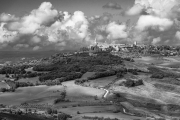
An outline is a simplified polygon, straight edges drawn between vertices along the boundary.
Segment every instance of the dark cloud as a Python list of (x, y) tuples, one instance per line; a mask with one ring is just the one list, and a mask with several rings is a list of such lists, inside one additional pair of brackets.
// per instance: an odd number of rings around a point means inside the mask
[(111, 9), (118, 10), (122, 9), (120, 5), (114, 2), (110, 2), (106, 4), (102, 7), (105, 9)]

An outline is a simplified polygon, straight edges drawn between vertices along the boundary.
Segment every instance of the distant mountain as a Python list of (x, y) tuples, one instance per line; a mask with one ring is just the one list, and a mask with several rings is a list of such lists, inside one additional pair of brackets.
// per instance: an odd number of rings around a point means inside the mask
[(3, 63), (9, 61), (15, 62), (22, 59), (22, 58), (25, 59), (38, 59), (48, 57), (54, 54), (59, 52), (60, 51), (55, 51), (51, 50), (53, 51), (0, 51), (0, 63)]

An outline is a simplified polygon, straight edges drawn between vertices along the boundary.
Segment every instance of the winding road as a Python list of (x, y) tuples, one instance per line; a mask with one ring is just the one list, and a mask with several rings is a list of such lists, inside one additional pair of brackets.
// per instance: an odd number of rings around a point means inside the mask
[(104, 89), (106, 92), (103, 97), (104, 98), (106, 98), (109, 93), (109, 90), (105, 89)]

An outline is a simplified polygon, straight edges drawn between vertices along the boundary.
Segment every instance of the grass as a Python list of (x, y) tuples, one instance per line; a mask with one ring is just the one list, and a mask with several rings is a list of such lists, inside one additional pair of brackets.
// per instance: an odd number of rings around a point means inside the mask
[(101, 117), (108, 118), (112, 118), (110, 119), (117, 118), (121, 120), (135, 120), (133, 119), (145, 120), (145, 118), (138, 117), (134, 116), (131, 116), (120, 113), (114, 113), (108, 112), (104, 112), (102, 113), (91, 113), (81, 114), (82, 118), (83, 116), (96, 117), (94, 116), (99, 117), (103, 118)]
[(35, 84), (38, 82), (40, 82), (38, 78), (40, 77), (34, 77), (32, 78), (22, 78), (17, 81), (20, 82), (29, 82)]
[(111, 82), (117, 78), (116, 76), (109, 76), (111, 77), (107, 77), (99, 78), (94, 80), (90, 80), (90, 81), (85, 83), (85, 85), (89, 85), (93, 87), (104, 87), (111, 83)]
[(6, 118), (8, 120), (54, 120), (50, 118), (44, 118), (39, 116), (29, 115), (20, 115), (10, 114), (4, 113), (0, 113), (0, 120), (2, 118)]
[(115, 108), (115, 107), (111, 105), (107, 105), (109, 106), (90, 106), (76, 107), (72, 107), (61, 109), (59, 109), (59, 111), (65, 113), (73, 115), (76, 115), (77, 113), (77, 111), (79, 111), (81, 115), (82, 114), (88, 113), (101, 112), (109, 112), (107, 111), (112, 112)]
[(4, 82), (0, 82), (0, 88), (4, 88), (8, 89), (9, 87), (9, 85), (8, 84)]
[(0, 81), (4, 80), (6, 78), (5, 75), (0, 74)]
[(96, 73), (94, 72), (86, 72), (81, 78), (85, 79), (86, 78), (90, 77)]
[(67, 94), (67, 98), (73, 101), (83, 101), (90, 100), (94, 100), (94, 96), (102, 97), (105, 91), (103, 90), (97, 89), (95, 88), (85, 87), (74, 84), (74, 81), (70, 81), (62, 83), (62, 84), (68, 87), (66, 89)]
[[(45, 86), (27, 87), (19, 88), (14, 92), (4, 93), (0, 93), (0, 103), (10, 105), (18, 105), (25, 102), (34, 103), (40, 103), (38, 104), (44, 103), (53, 104), (53, 100), (59, 97), (62, 90), (63, 91), (64, 91), (64, 87), (60, 85), (56, 86)], [(63, 85), (67, 86), (66, 90), (67, 94), (67, 99), (69, 99), (73, 101), (92, 101), (94, 100), (94, 96), (102, 97), (104, 93), (104, 90), (100, 90), (98, 89), (85, 87), (79, 86), (74, 84), (74, 81), (70, 81), (68, 82), (64, 82)]]
[(155, 79), (153, 78), (152, 80), (162, 83), (164, 83), (174, 85), (180, 85), (180, 81), (178, 79), (174, 78), (167, 78), (159, 79)]
[(47, 99), (43, 99), (41, 98), (50, 97), (51, 99), (55, 99), (50, 96), (56, 96), (58, 97), (60, 93), (55, 91), (60, 90), (60, 91), (64, 88), (61, 86), (39, 86), (37, 87), (30, 87), (18, 88), (15, 92), (3, 93), (0, 94), (0, 103), (8, 105), (18, 105), (24, 102), (30, 101), (33, 100), (38, 100), (38, 98), (40, 103), (46, 102), (49, 102), (49, 100), (47, 101)]

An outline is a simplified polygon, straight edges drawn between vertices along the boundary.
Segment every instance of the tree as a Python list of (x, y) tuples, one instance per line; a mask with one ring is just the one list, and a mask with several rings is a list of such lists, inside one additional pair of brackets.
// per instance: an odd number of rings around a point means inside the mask
[(123, 73), (121, 72), (119, 72), (115, 75), (119, 78), (122, 78), (123, 77)]
[(66, 119), (71, 118), (71, 116), (67, 114), (63, 113), (59, 114), (58, 115), (58, 120), (68, 120)]
[(51, 108), (47, 108), (47, 112), (48, 114), (52, 114), (52, 112), (53, 112)]
[(6, 92), (8, 90), (6, 88), (2, 88), (1, 87), (0, 92)]

